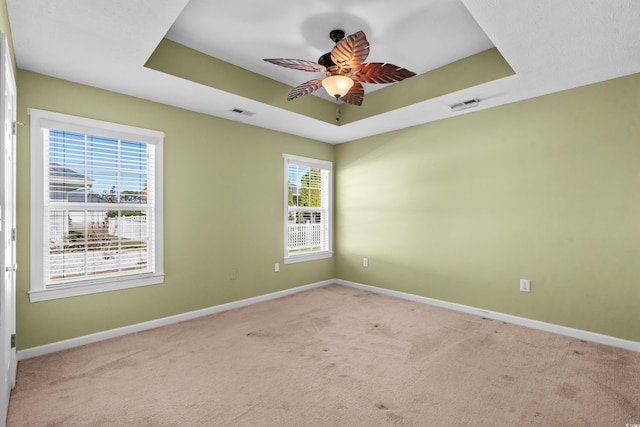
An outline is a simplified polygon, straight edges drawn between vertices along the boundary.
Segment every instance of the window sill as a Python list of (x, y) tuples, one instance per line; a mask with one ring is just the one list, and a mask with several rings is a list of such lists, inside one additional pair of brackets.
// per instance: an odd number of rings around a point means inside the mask
[(329, 251), (323, 252), (317, 252), (308, 254), (300, 255), (294, 255), (284, 258), (283, 263), (285, 264), (289, 264), (314, 260), (330, 258), (333, 256), (333, 252)]
[(29, 293), (30, 303), (57, 299), (85, 295), (137, 287), (160, 284), (164, 282), (164, 274), (153, 274), (155, 275), (141, 276), (131, 278), (121, 279), (116, 278), (109, 281), (96, 281), (82, 282), (76, 285), (40, 290), (31, 290)]

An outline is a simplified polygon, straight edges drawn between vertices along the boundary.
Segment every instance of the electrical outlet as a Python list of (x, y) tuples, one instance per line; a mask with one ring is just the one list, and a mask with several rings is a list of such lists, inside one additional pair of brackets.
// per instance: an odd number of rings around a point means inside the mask
[(530, 292), (530, 280), (526, 279), (520, 279), (520, 291), (523, 292)]
[(363, 258), (363, 267), (368, 267), (369, 263), (369, 262), (368, 258)]
[(277, 272), (279, 272), (279, 265), (277, 262), (274, 267), (274, 271)]

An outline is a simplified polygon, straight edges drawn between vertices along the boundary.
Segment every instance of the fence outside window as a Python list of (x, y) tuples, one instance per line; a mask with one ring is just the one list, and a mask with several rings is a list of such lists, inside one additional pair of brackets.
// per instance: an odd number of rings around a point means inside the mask
[(289, 223), (287, 232), (288, 240), (288, 248), (289, 252), (296, 252), (308, 250), (318, 250), (322, 244), (322, 224), (308, 222), (306, 223)]

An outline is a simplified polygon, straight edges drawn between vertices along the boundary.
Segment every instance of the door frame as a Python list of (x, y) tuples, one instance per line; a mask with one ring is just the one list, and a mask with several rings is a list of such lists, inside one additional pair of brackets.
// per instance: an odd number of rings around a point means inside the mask
[(16, 383), (17, 360), (15, 344), (16, 324), (15, 314), (16, 263), (16, 108), (17, 89), (6, 34), (0, 32), (0, 115), (2, 130), (0, 134), (0, 214), (1, 218), (0, 225), (0, 375), (0, 426), (5, 424), (11, 390)]

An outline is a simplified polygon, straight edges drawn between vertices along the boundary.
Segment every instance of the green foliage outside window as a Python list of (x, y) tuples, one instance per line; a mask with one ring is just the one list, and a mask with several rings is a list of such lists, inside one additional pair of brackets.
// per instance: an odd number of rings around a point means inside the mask
[(320, 169), (311, 169), (301, 177), (301, 183), (299, 206), (317, 207), (321, 207), (321, 191), (320, 187), (321, 181)]

